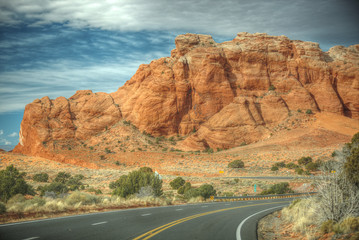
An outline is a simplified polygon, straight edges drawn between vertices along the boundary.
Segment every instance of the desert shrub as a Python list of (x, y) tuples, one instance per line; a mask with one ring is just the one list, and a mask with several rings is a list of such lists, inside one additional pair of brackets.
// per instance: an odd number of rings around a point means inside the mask
[(190, 182), (186, 182), (184, 185), (179, 188), (178, 187), (177, 193), (180, 194), (185, 194), (185, 192), (186, 192), (192, 188), (191, 185), (191, 183)]
[(298, 167), (298, 165), (292, 162), (287, 164), (286, 163), (286, 168), (290, 169), (294, 169)]
[(244, 164), (242, 160), (235, 160), (233, 161), (228, 164), (228, 168), (244, 168)]
[(66, 172), (59, 172), (56, 177), (55, 176), (54, 182), (56, 182), (60, 183), (65, 184), (67, 180), (71, 177), (71, 174)]
[(233, 197), (234, 195), (234, 193), (232, 192), (225, 192), (221, 193), (221, 196), (229, 197)]
[(271, 171), (278, 171), (280, 169), (276, 166), (272, 166), (271, 169)]
[(312, 114), (313, 113), (311, 109), (307, 109), (306, 112), (306, 114)]
[(192, 188), (190, 189), (186, 191), (185, 190), (184, 197), (187, 199), (195, 198), (200, 196), (200, 192), (199, 192), (198, 188)]
[(97, 196), (82, 192), (76, 191), (74, 192), (73, 192), (69, 195), (66, 197), (65, 202), (67, 204), (73, 206), (77, 204), (86, 205), (90, 205), (98, 203), (100, 199)]
[(0, 173), (0, 200), (6, 202), (13, 196), (17, 194), (27, 194), (34, 195), (35, 193), (31, 185), (27, 184), (25, 180), (24, 179), (24, 175), (25, 177), (26, 173), (20, 173), (13, 165), (9, 165), (5, 170), (1, 170)]
[(102, 194), (102, 191), (100, 189), (96, 189), (92, 187), (87, 189), (88, 192), (92, 192), (96, 194), (96, 195), (101, 194)]
[(185, 180), (181, 177), (178, 177), (176, 178), (170, 182), (170, 187), (171, 185), (172, 189), (177, 190), (182, 186), (185, 184)]
[(305, 168), (309, 171), (318, 171), (319, 165), (318, 163), (311, 162), (307, 164), (306, 163)]
[(126, 175), (120, 177), (117, 181), (110, 183), (110, 188), (114, 190), (112, 195), (117, 195), (125, 198), (136, 193), (139, 193), (140, 189), (143, 187), (149, 186), (153, 188), (154, 196), (158, 196), (162, 195), (162, 181), (159, 176), (152, 172), (143, 171), (139, 170), (137, 171), (133, 171)]
[(57, 194), (61, 194), (66, 193), (70, 190), (68, 188), (64, 183), (58, 182), (53, 182), (49, 184), (44, 186), (39, 186), (38, 189), (40, 191), (40, 195), (44, 196), (46, 192), (53, 192)]
[[(356, 155), (355, 149), (358, 147), (359, 138), (359, 134), (355, 134), (351, 143), (347, 143), (339, 153), (335, 156), (334, 160), (326, 162), (322, 165), (322, 174), (316, 177), (316, 186), (318, 193), (318, 195), (321, 199), (320, 204), (321, 214), (324, 221), (327, 220), (332, 220), (337, 223), (350, 216), (358, 216), (359, 212), (359, 190), (358, 183), (354, 181), (356, 176), (352, 176), (359, 173), (354, 169), (348, 169), (346, 166), (353, 156), (354, 160)], [(347, 173), (353, 171), (351, 175)], [(357, 157), (355, 161), (359, 161)], [(351, 167), (355, 169), (355, 165)]]
[(139, 170), (140, 172), (153, 173), (153, 170), (149, 167), (141, 167)]
[(334, 228), (334, 221), (332, 220), (328, 220), (324, 222), (323, 222), (320, 227), (320, 229), (321, 233), (326, 234), (332, 232), (333, 232)]
[(295, 168), (295, 172), (299, 175), (303, 175), (304, 174), (304, 170), (301, 168)]
[(46, 173), (39, 173), (37, 174), (36, 174), (32, 177), (33, 181), (40, 182), (47, 182), (49, 178), (49, 175)]
[(339, 233), (350, 233), (359, 232), (359, 217), (348, 217), (339, 223), (337, 228)]
[(6, 206), (2, 203), (0, 201), (0, 215), (6, 213)]
[(262, 195), (276, 194), (280, 194), (293, 193), (294, 191), (290, 188), (289, 187), (289, 183), (287, 182), (282, 182), (284, 183), (280, 183), (272, 185), (269, 189), (265, 190), (262, 191), (261, 194)]
[(80, 181), (84, 178), (83, 177), (82, 175), (77, 175), (73, 177), (71, 177), (66, 181), (65, 185), (68, 187), (70, 191), (73, 191), (78, 190), (82, 188), (83, 190), (83, 183)]
[(303, 157), (299, 159), (298, 162), (299, 165), (305, 165), (312, 162), (312, 158), (310, 157)]
[(276, 163), (272, 166), (275, 166), (279, 168), (283, 168), (287, 166), (286, 165), (285, 162), (279, 162), (277, 163)]
[(198, 189), (200, 196), (201, 196), (205, 199), (208, 199), (210, 196), (215, 195), (216, 195), (216, 191), (212, 185), (208, 184), (204, 184), (202, 185), (198, 188)]

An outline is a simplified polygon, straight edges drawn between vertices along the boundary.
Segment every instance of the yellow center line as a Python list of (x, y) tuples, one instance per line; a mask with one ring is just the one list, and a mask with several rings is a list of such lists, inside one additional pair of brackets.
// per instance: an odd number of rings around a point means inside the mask
[(184, 222), (203, 216), (215, 213), (232, 210), (242, 208), (256, 206), (274, 204), (279, 203), (292, 202), (290, 201), (282, 201), (280, 202), (264, 203), (248, 205), (244, 206), (235, 207), (222, 209), (198, 214), (183, 218), (166, 224), (151, 230), (133, 239), (136, 240), (140, 240), (138, 239), (146, 240), (154, 236), (167, 229)]

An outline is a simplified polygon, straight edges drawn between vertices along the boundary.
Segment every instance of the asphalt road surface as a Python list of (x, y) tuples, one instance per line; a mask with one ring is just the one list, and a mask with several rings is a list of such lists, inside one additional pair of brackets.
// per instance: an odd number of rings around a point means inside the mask
[(72, 216), (0, 225), (0, 240), (66, 239), (87, 239), (85, 240), (114, 239), (186, 239), (190, 240), (195, 239), (231, 239), (252, 240), (256, 239), (256, 224), (259, 219), (269, 213), (289, 204), (292, 199), (273, 199), (271, 200), (243, 201), (244, 202), (218, 202), (147, 208), (132, 209)]

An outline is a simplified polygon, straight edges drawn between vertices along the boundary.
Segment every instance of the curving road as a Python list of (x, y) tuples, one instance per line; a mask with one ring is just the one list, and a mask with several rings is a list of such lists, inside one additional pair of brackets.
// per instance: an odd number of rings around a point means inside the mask
[(218, 202), (198, 204), (182, 205), (161, 207), (133, 209), (80, 215), (42, 220), (0, 225), (0, 239), (12, 240), (55, 239), (84, 239), (88, 240), (95, 239), (183, 239), (234, 239), (249, 240), (256, 239), (256, 223), (260, 218), (269, 213), (289, 204), (292, 199), (274, 199), (270, 200), (247, 201), (237, 202)]

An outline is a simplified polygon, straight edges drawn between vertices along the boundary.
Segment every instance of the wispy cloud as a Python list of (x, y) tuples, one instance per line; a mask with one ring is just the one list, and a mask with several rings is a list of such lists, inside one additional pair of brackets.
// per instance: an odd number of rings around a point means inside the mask
[(285, 34), (295, 38), (315, 38), (323, 40), (327, 38), (341, 39), (337, 35), (346, 35), (354, 40), (358, 40), (358, 29), (356, 24), (359, 19), (357, 12), (358, 8), (358, 0), (319, 0), (315, 1), (309, 0), (277, 0), (273, 1), (261, 0), (256, 1), (242, 0), (225, 0), (221, 1), (213, 0), (196, 1), (188, 0), (174, 1), (158, 0), (154, 1), (134, 0), (110, 0), (104, 1), (82, 0), (35, 0), (29, 1), (13, 0), (11, 1), (1, 1), (0, 21), (3, 26), (12, 26), (24, 23), (34, 26), (41, 26), (54, 23), (64, 24), (74, 28), (95, 28), (112, 31), (116, 30), (125, 31), (189, 31), (229, 37), (240, 31), (259, 32), (265, 32), (278, 35)]
[(18, 133), (14, 132), (10, 134), (9, 133), (8, 137), (17, 137), (18, 135)]
[(0, 135), (3, 135), (4, 133), (4, 132), (1, 128), (0, 130)]
[(10, 145), (13, 144), (9, 141), (5, 139), (1, 138), (0, 139), (0, 145)]

